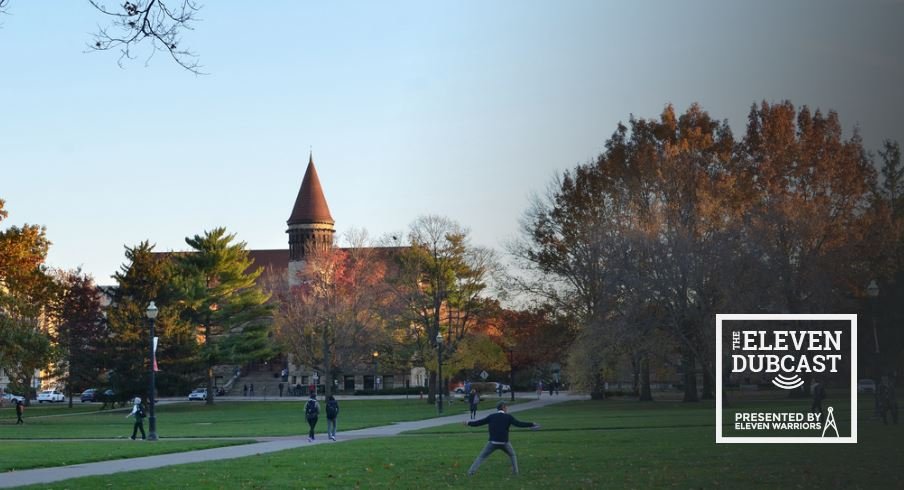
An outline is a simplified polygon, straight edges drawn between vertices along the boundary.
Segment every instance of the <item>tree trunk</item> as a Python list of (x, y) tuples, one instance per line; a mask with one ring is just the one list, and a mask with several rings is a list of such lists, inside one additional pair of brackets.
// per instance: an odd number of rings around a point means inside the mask
[(605, 400), (606, 397), (605, 392), (605, 383), (598, 362), (594, 362), (591, 367), (593, 371), (591, 383), (591, 400)]
[(213, 405), (215, 396), (214, 389), (214, 381), (215, 383), (213, 367), (208, 365), (207, 372), (207, 394), (206, 405)]
[(632, 372), (632, 396), (639, 396), (641, 391), (640, 386), (640, 372), (641, 368), (640, 364), (643, 362), (637, 354), (631, 356)]
[(703, 387), (701, 399), (706, 400), (710, 400), (715, 398), (715, 387), (714, 380), (710, 374), (709, 369), (703, 369)]
[(695, 365), (695, 356), (689, 351), (685, 353), (683, 360), (684, 374), (684, 402), (696, 402), (700, 400), (697, 394), (696, 372)]
[[(331, 372), (332, 358), (332, 354), (329, 343), (328, 332), (323, 338), (322, 346), (324, 359), (323, 372), (323, 379), (325, 386), (325, 396), (328, 396), (332, 394), (332, 376)], [(315, 385), (315, 394), (317, 389)], [(376, 378), (374, 382), (376, 386)]]
[(640, 401), (654, 401), (651, 392), (649, 357), (645, 353), (640, 361), (641, 374), (640, 375), (641, 380)]
[(427, 403), (435, 406), (436, 401), (437, 387), (438, 384), (437, 379), (437, 372), (431, 371), (429, 374), (429, 381)]

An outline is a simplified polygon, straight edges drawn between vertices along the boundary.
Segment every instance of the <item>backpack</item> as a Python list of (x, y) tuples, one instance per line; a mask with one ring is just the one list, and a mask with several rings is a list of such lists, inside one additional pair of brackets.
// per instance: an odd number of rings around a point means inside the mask
[(338, 414), (339, 410), (338, 402), (334, 400), (329, 400), (326, 407), (327, 418), (332, 419), (336, 418)]
[(136, 414), (136, 417), (140, 418), (144, 418), (145, 416), (144, 406), (143, 404), (139, 404)]
[(311, 399), (307, 403), (305, 407), (305, 416), (309, 419), (317, 417), (319, 414), (319, 408), (318, 404), (316, 400)]

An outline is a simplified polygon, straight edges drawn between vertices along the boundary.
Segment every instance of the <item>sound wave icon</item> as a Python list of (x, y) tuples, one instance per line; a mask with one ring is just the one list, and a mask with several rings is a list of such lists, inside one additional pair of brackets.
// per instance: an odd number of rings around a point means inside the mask
[(795, 389), (803, 385), (804, 381), (795, 374), (795, 375), (788, 377), (779, 374), (771, 381), (774, 385), (782, 389), (788, 390)]

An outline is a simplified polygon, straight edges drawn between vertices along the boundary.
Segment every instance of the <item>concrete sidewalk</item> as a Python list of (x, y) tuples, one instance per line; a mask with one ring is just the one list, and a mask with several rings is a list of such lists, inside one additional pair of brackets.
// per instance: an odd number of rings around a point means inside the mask
[[(79, 477), (100, 475), (206, 461), (231, 459), (302, 447), (310, 447), (325, 443), (332, 443), (324, 437), (313, 442), (308, 442), (305, 436), (259, 438), (259, 442), (250, 444), (136, 458), (105, 461), (67, 466), (0, 473), (0, 488), (55, 482)], [(465, 421), (466, 413), (422, 420), (402, 422), (390, 425), (355, 430), (339, 433), (339, 442), (366, 438), (395, 436), (402, 432), (445, 425)], [(543, 407), (551, 404), (574, 400), (586, 399), (586, 396), (562, 395), (550, 397), (546, 395), (541, 399), (517, 404), (510, 407), (509, 411), (513, 413)], [(494, 409), (478, 411), (478, 417), (482, 417), (494, 411)], [(496, 402), (493, 397), (486, 400)]]

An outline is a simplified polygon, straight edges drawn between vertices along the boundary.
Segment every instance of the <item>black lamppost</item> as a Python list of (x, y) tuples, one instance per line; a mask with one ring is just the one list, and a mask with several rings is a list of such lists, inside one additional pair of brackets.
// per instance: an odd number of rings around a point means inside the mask
[(149, 361), (150, 367), (149, 408), (150, 412), (149, 417), (149, 433), (147, 439), (150, 441), (156, 441), (158, 438), (156, 431), (155, 400), (155, 354), (154, 350), (155, 336), (155, 320), (159, 311), (152, 300), (146, 309), (146, 314), (150, 322), (150, 357)]
[(439, 415), (443, 415), (443, 390), (442, 358), (443, 338), (441, 332), (438, 332), (436, 338), (438, 353), (438, 381), (437, 385), (438, 397), (438, 411)]
[(377, 391), (379, 383), (378, 382), (378, 364), (379, 352), (375, 350), (372, 354), (372, 358), (374, 367), (374, 390)]

